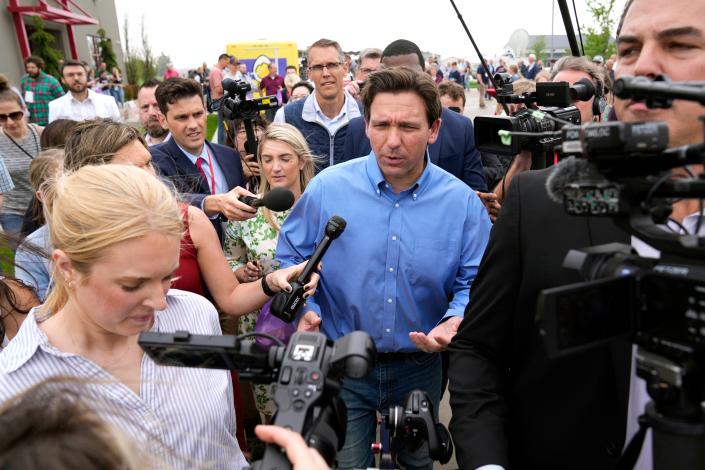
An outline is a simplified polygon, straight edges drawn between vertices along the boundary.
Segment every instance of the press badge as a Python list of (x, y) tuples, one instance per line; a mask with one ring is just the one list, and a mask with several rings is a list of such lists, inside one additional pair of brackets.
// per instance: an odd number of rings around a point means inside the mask
[(33, 91), (27, 90), (26, 90), (24, 99), (26, 103), (34, 103), (34, 95)]

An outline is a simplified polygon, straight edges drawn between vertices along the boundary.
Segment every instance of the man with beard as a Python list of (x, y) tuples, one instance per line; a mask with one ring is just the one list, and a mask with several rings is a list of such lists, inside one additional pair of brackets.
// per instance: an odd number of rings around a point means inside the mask
[(49, 123), (60, 118), (81, 121), (99, 117), (112, 119), (119, 122), (122, 120), (115, 100), (112, 96), (99, 94), (87, 88), (87, 73), (85, 65), (79, 61), (69, 60), (64, 63), (61, 69), (61, 81), (69, 88), (69, 93), (49, 103)]
[(140, 122), (145, 132), (145, 140), (149, 146), (155, 145), (161, 143), (170, 138), (169, 130), (160, 124), (159, 116), (160, 112), (155, 94), (156, 89), (160, 82), (154, 78), (143, 83), (138, 92), (137, 98), (140, 117)]
[(39, 125), (44, 126), (48, 123), (48, 103), (64, 95), (64, 91), (59, 82), (55, 77), (43, 72), (44, 62), (40, 57), (30, 56), (24, 60), (26, 74), (21, 78), (21, 86), (22, 94), (30, 114), (30, 121)]

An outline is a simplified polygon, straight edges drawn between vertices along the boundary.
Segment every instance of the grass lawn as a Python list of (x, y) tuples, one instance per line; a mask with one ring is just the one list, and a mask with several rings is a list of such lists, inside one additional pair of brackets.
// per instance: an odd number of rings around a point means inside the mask
[(0, 272), (5, 275), (10, 276), (14, 276), (14, 252), (7, 246), (3, 244), (0, 244)]
[(213, 136), (214, 136), (217, 129), (217, 115), (215, 114), (208, 114), (207, 117), (207, 138), (209, 141), (212, 140)]

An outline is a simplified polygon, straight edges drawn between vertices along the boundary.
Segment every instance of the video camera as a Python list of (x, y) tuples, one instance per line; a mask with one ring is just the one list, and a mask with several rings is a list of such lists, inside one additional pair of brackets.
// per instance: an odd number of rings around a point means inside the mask
[[(589, 79), (585, 78), (572, 85), (565, 82), (540, 82), (536, 84), (536, 91), (518, 95), (514, 93), (513, 85), (508, 74), (495, 74), (494, 79), (498, 86), (496, 99), (499, 104), (523, 104), (527, 107), (513, 116), (501, 117), (477, 116), (474, 121), (476, 145), (480, 151), (501, 155), (515, 155), (525, 149), (537, 152), (548, 150), (560, 142), (560, 135), (553, 132), (566, 125), (581, 123), (580, 110), (572, 104), (577, 100), (587, 101), (595, 95), (595, 87)], [(503, 134), (517, 137), (510, 140), (502, 139)], [(533, 113), (541, 105), (541, 114)]]
[[(271, 383), (272, 396), (277, 408), (273, 424), (288, 428), (302, 435), (309, 446), (316, 449), (330, 466), (334, 464), (336, 453), (344, 444), (346, 427), (346, 409), (339, 395), (342, 377), (364, 378), (374, 366), (376, 348), (368, 334), (360, 331), (353, 332), (333, 342), (320, 333), (295, 332), (287, 346), (280, 343), (267, 349), (254, 342), (246, 342), (235, 336), (192, 335), (184, 330), (173, 333), (144, 332), (140, 334), (138, 343), (156, 363), (171, 366), (237, 370), (241, 379), (255, 383)], [(278, 446), (268, 444), (262, 460), (252, 465), (255, 470), (286, 469), (292, 468), (285, 455)]]
[(257, 98), (247, 100), (247, 93), (251, 91), (251, 85), (244, 81), (227, 78), (222, 81), (223, 89), (225, 93), (223, 98), (222, 107), (224, 117), (229, 120), (237, 119), (252, 120), (262, 111), (270, 109), (276, 109), (279, 105), (276, 96), (268, 96)]
[[(560, 162), (547, 182), (549, 197), (563, 202), (569, 214), (615, 217), (616, 223), (626, 231), (661, 252), (660, 259), (638, 257), (630, 245), (611, 244), (570, 251), (564, 261), (564, 267), (580, 273), (585, 282), (545, 290), (539, 295), (537, 321), (550, 357), (561, 356), (618, 338), (625, 338), (638, 345), (637, 374), (645, 379), (652, 400), (640, 422), (641, 427), (654, 427), (654, 468), (705, 468), (705, 416), (701, 403), (705, 398), (705, 237), (701, 237), (705, 175), (684, 174), (682, 178), (673, 179), (671, 169), (705, 162), (704, 142), (668, 149), (668, 127), (662, 122), (634, 123), (609, 122), (578, 126), (564, 126), (560, 131), (562, 144), (556, 150), (572, 157)], [(626, 77), (616, 81), (614, 91), (619, 98), (643, 101), (650, 107), (667, 108), (675, 98), (705, 103), (705, 83), (672, 83), (665, 76), (654, 80)], [(682, 224), (669, 220), (673, 201), (680, 199), (700, 199), (700, 211), (691, 234)], [(643, 432), (624, 454), (636, 458), (643, 439)]]

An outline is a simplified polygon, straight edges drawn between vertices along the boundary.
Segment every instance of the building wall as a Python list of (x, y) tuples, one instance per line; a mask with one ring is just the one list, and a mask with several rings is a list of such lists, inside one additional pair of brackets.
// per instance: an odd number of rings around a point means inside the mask
[[(77, 4), (89, 15), (99, 21), (99, 25), (73, 26), (77, 51), (80, 59), (92, 64), (87, 37), (91, 35), (97, 36), (97, 30), (102, 27), (106, 32), (107, 37), (112, 39), (113, 47), (120, 69), (124, 71), (124, 63), (119, 31), (119, 25), (114, 0), (75, 0)], [(0, 50), (0, 72), (5, 73), (13, 83), (18, 84), (24, 70), (23, 61), (12, 16), (7, 10), (8, 0), (0, 0), (0, 44), (4, 45)], [(45, 29), (49, 31), (56, 31), (59, 39), (54, 46), (62, 52), (66, 58), (70, 57), (69, 43), (65, 25), (44, 21)], [(37, 0), (22, 0), (20, 4), (29, 6), (38, 4)], [(23, 16), (25, 24), (31, 25), (31, 17)], [(48, 1), (50, 5), (56, 7), (56, 2)], [(71, 9), (76, 13), (81, 13), (77, 9)]]

